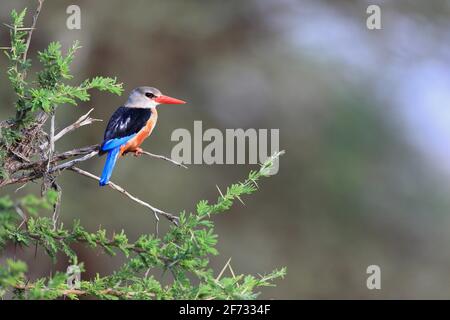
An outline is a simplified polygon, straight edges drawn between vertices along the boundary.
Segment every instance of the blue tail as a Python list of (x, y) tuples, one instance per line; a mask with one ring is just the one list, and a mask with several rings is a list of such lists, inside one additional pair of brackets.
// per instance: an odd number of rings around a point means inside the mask
[(102, 186), (106, 185), (109, 181), (116, 162), (118, 156), (120, 151), (120, 146), (118, 146), (108, 151), (107, 157), (101, 177), (100, 182), (99, 180), (99, 185)]

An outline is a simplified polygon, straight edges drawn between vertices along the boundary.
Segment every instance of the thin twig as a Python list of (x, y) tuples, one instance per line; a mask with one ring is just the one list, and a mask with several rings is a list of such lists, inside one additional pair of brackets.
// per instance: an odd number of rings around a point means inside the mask
[(27, 55), (31, 40), (32, 34), (36, 26), (37, 21), (44, 2), (44, 0), (38, 0), (38, 6), (34, 15), (33, 18), (32, 26), (29, 29), (28, 37), (27, 38), (26, 45), (23, 57), (23, 61), (25, 62), (27, 58)]
[(18, 205), (15, 205), (15, 209), (18, 214), (22, 219), (22, 223), (27, 220), (27, 217), (23, 210), (21, 209), (20, 205), (16, 204)]
[(10, 152), (20, 159), (26, 162), (30, 162), (30, 160), (26, 157), (20, 153), (15, 151), (11, 149), (9, 149)]
[(93, 151), (94, 151), (98, 152), (99, 148), (99, 145), (93, 145), (85, 147), (70, 150), (62, 153), (56, 154), (52, 160), (54, 162), (55, 162), (68, 159), (72, 157), (89, 154)]
[(80, 158), (77, 158), (59, 165), (52, 167), (49, 171), (49, 173), (52, 173), (57, 171), (61, 171), (72, 167), (77, 163), (85, 161), (99, 154), (98, 153), (97, 151), (92, 151), (92, 152)]
[(27, 186), (28, 182), (25, 183), (17, 188), (14, 192), (16, 193)]
[(55, 148), (55, 143), (54, 145), (55, 139), (54, 140), (55, 134), (55, 113), (53, 110), (53, 113), (51, 117), (50, 134), (50, 143), (47, 159), (48, 157), (47, 166), (47, 171), (49, 171), (50, 167), (51, 160), (53, 157), (54, 152)]
[(186, 169), (188, 169), (188, 167), (170, 158), (168, 158), (164, 156), (151, 153), (146, 151), (142, 151), (142, 155), (143, 154), (156, 158), (164, 160), (172, 163), (178, 166), (182, 167)]
[[(52, 157), (51, 163), (53, 164), (59, 161), (66, 160), (78, 156), (82, 156), (98, 150), (99, 145), (91, 145), (91, 146), (80, 148), (75, 149), (56, 154)], [(13, 171), (26, 170), (40, 167), (49, 160), (40, 160), (30, 163), (22, 163), (13, 168)]]
[[(120, 186), (110, 181), (107, 185), (111, 188), (123, 194), (132, 200), (141, 205), (150, 209), (155, 215), (157, 218), (159, 214), (163, 216), (176, 225), (178, 225), (178, 217), (172, 214), (163, 211), (154, 207), (146, 202), (143, 201), (134, 196)], [(85, 176), (94, 180), (99, 181), (100, 179), (99, 177), (93, 174), (83, 170), (77, 167), (70, 167), (69, 169), (81, 175)]]
[(229, 265), (231, 261), (231, 257), (230, 257), (224, 266), (215, 280), (218, 281), (219, 281), (225, 271)]
[(53, 187), (56, 190), (57, 194), (57, 198), (55, 203), (54, 205), (52, 218), (53, 226), (53, 230), (54, 232), (57, 228), (57, 223), (59, 218), (60, 212), (60, 208), (62, 195), (62, 191), (60, 186), (54, 180), (52, 188)]
[(0, 180), (0, 187), (13, 184), (22, 183), (28, 182), (42, 177), (42, 174), (36, 173), (28, 173), (30, 174), (25, 174), (18, 177), (7, 179), (9, 180)]
[(10, 25), (6, 23), (3, 23), (3, 25), (12, 30), (19, 31), (25, 31), (34, 30), (34, 28), (28, 27), (17, 27)]
[[(94, 109), (95, 108), (91, 108), (87, 113), (83, 115), (77, 120), (72, 124), (63, 129), (57, 133), (54, 137), (54, 142), (58, 141), (61, 138), (65, 135), (83, 126), (91, 124), (95, 122), (103, 121), (101, 119), (97, 119), (89, 117), (89, 115)], [(44, 142), (40, 147), (41, 151), (42, 150), (46, 148), (48, 144), (48, 142)]]
[(59, 140), (60, 138), (66, 134), (75, 130), (83, 126), (88, 125), (95, 122), (100, 122), (103, 120), (89, 117), (90, 113), (95, 109), (91, 108), (87, 113), (83, 115), (76, 121), (71, 125), (67, 127), (62, 130), (56, 135), (55, 136), (55, 141)]

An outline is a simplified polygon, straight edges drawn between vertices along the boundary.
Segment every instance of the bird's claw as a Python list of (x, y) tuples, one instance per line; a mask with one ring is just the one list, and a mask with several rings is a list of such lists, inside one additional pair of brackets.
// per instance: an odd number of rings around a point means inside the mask
[(142, 155), (143, 154), (143, 150), (140, 148), (136, 149), (134, 152), (134, 156), (137, 157)]

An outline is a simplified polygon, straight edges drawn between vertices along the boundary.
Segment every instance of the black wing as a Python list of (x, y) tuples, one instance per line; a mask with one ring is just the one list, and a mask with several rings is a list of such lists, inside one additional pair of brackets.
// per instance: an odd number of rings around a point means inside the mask
[(125, 137), (136, 133), (140, 131), (146, 124), (151, 115), (150, 109), (138, 108), (119, 107), (113, 114), (110, 119), (107, 126), (104, 136), (104, 142), (112, 139)]
[(104, 134), (104, 139), (103, 144), (107, 141), (112, 139), (125, 137), (136, 133), (140, 131), (146, 124), (151, 115), (151, 110), (142, 108), (130, 108), (121, 106), (113, 114), (110, 119)]

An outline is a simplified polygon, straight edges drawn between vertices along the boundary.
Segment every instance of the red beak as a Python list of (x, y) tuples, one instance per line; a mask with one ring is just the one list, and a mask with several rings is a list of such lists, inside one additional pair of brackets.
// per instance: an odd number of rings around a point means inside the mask
[(185, 101), (170, 97), (168, 96), (162, 95), (158, 97), (153, 98), (155, 99), (153, 100), (161, 104), (183, 104), (187, 103)]

